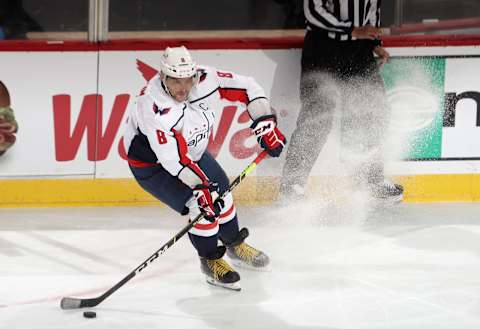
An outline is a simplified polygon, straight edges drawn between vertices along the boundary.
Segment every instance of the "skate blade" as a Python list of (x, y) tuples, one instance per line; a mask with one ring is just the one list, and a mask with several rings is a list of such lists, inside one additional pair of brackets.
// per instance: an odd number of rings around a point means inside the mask
[(223, 283), (209, 277), (206, 277), (206, 282), (210, 284), (211, 285), (227, 289), (235, 291), (241, 291), (241, 287), (239, 283), (240, 282), (230, 283)]
[(264, 272), (271, 272), (271, 268), (270, 265), (265, 266), (261, 267), (256, 267), (252, 265), (245, 263), (237, 259), (231, 259), (231, 263), (234, 267), (239, 268), (245, 269), (253, 271)]

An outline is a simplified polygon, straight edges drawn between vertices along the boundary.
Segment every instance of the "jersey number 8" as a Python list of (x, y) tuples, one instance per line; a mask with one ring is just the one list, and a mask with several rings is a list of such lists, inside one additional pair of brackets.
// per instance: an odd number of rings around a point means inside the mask
[(157, 137), (159, 144), (163, 144), (167, 143), (167, 139), (164, 132), (161, 130), (157, 130)]

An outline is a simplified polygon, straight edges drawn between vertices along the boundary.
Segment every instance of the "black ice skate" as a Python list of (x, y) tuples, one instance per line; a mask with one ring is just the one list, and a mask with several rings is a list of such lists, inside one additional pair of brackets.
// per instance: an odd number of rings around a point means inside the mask
[(398, 202), (402, 201), (403, 197), (403, 188), (401, 185), (392, 183), (392, 182), (385, 180), (381, 182), (376, 184), (371, 184), (370, 187), (371, 195), (376, 198), (382, 200), (393, 202)]
[(240, 278), (239, 274), (222, 258), (224, 256), (226, 249), (223, 245), (217, 248), (217, 252), (210, 256), (206, 257), (200, 257), (201, 267), (202, 272), (206, 275), (206, 279), (207, 283), (229, 289), (237, 291), (241, 290), (240, 283), (239, 285)]
[(252, 247), (243, 241), (248, 237), (249, 233), (248, 228), (242, 228), (239, 232), (237, 238), (233, 241), (229, 243), (222, 241), (227, 248), (227, 254), (232, 261), (232, 265), (239, 267), (244, 268), (264, 271), (269, 270), (268, 263), (269, 265), (269, 257), (264, 253)]

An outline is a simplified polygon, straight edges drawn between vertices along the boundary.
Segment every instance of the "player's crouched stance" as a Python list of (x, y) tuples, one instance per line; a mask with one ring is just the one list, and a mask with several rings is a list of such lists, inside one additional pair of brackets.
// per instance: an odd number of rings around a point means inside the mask
[[(147, 191), (182, 215), (188, 215), (192, 220), (202, 212), (205, 216), (189, 232), (189, 237), (200, 258), (201, 269), (209, 283), (240, 291), (239, 275), (224, 258), (225, 252), (236, 265), (257, 269), (265, 268), (269, 263), (268, 255), (244, 242), (249, 233), (246, 227), (240, 230), (232, 194), (228, 194), (221, 200), (216, 198), (229, 188), (228, 177), (220, 165), (207, 151), (207, 145), (215, 123), (215, 111), (221, 110), (221, 99), (244, 102), (253, 121), (251, 128), (261, 146), (272, 156), (278, 157), (286, 143), (286, 139), (276, 126), (276, 118), (271, 112), (269, 103), (262, 88), (252, 78), (197, 65), (185, 47), (166, 48), (160, 60), (161, 72), (150, 80), (137, 99), (137, 106), (130, 112), (124, 137), (130, 168), (138, 183)], [(196, 177), (196, 183), (192, 184), (185, 177), (189, 175)], [(218, 240), (222, 242), (222, 246), (217, 246)]]

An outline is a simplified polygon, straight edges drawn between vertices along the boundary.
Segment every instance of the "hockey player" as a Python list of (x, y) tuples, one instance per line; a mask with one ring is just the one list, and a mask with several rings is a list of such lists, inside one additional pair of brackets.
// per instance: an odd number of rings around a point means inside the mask
[[(229, 181), (222, 167), (206, 150), (215, 122), (215, 112), (219, 107), (221, 99), (244, 102), (253, 121), (251, 128), (261, 146), (273, 157), (278, 157), (286, 143), (286, 139), (276, 126), (276, 117), (272, 113), (263, 89), (252, 78), (197, 65), (186, 48), (182, 47), (166, 48), (160, 60), (160, 73), (150, 80), (138, 97), (136, 108), (131, 111), (127, 123), (124, 139), (131, 171), (141, 187), (182, 215), (188, 215), (192, 219), (202, 212), (206, 217), (189, 231), (189, 237), (200, 258), (201, 270), (205, 275), (208, 283), (239, 291), (240, 276), (223, 257), (226, 252), (236, 266), (258, 269), (266, 267), (269, 262), (268, 255), (244, 242), (249, 234), (245, 227), (240, 230), (232, 195), (228, 194), (223, 200), (216, 200), (217, 196), (228, 189)], [(188, 174), (193, 175), (198, 183), (191, 184), (187, 181)], [(222, 245), (216, 246), (220, 238)]]

